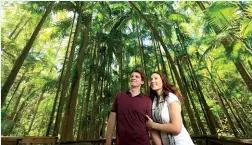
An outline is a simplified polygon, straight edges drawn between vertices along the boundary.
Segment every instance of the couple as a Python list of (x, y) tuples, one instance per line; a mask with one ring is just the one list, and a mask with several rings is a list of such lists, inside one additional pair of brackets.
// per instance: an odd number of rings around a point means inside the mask
[(140, 88), (144, 84), (145, 78), (144, 73), (138, 70), (133, 70), (131, 74), (130, 81), (130, 89), (126, 92), (122, 92), (117, 95), (114, 101), (108, 122), (106, 141), (106, 145), (111, 145), (114, 127), (116, 126), (116, 145), (150, 145), (148, 130), (149, 130), (152, 138), (155, 145), (194, 145), (187, 131), (182, 123), (181, 110), (181, 106), (180, 101), (182, 97), (177, 88), (169, 82), (167, 78), (161, 73), (157, 72), (152, 73), (150, 83), (150, 93), (148, 97), (141, 93)]

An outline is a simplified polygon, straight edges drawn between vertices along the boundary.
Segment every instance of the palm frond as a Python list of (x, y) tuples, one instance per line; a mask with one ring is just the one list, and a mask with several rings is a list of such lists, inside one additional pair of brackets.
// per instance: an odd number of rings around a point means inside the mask
[(251, 18), (252, 16), (252, 2), (247, 2), (250, 3), (246, 6), (245, 10), (245, 14), (249, 17)]
[(114, 31), (115, 31), (119, 28), (120, 28), (124, 21), (126, 21), (129, 17), (128, 13), (127, 13), (123, 15), (114, 23), (114, 24), (110, 32), (110, 34)]
[(230, 27), (232, 27), (236, 25), (237, 24), (236, 21), (241, 18), (241, 12), (240, 12), (238, 7), (233, 3), (229, 2), (224, 3), (222, 2), (216, 2), (208, 8), (207, 7), (206, 14), (207, 14), (209, 23), (214, 26), (214, 27), (218, 29), (219, 32), (224, 31)]
[(221, 41), (229, 35), (230, 35), (229, 32), (225, 31), (226, 32), (222, 32), (215, 36), (210, 42), (211, 42), (208, 48), (204, 51), (203, 56), (204, 56), (210, 52), (212, 50), (220, 46), (221, 45)]
[(71, 11), (75, 11), (76, 5), (74, 2), (60, 1), (60, 2), (56, 4), (53, 10), (56, 11), (60, 10)]
[(98, 3), (108, 11), (110, 17), (112, 14), (111, 9), (108, 2), (106, 1), (101, 1)]
[(244, 40), (245, 39), (250, 35), (252, 35), (252, 21), (249, 19), (245, 19), (242, 21), (241, 30), (241, 36)]
[(182, 14), (176, 13), (172, 13), (168, 16), (168, 20), (174, 21), (180, 23), (184, 22), (188, 23), (190, 20), (188, 17)]
[(160, 23), (164, 29), (165, 31), (165, 33), (169, 38), (172, 34), (172, 24), (168, 22), (161, 21)]

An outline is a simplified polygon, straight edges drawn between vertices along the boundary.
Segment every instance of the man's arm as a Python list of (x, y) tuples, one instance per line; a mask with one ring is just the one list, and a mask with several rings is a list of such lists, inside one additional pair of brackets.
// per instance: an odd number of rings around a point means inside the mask
[(106, 145), (111, 145), (112, 141), (113, 131), (115, 126), (116, 120), (116, 113), (115, 112), (111, 112), (109, 117), (107, 130), (106, 137)]

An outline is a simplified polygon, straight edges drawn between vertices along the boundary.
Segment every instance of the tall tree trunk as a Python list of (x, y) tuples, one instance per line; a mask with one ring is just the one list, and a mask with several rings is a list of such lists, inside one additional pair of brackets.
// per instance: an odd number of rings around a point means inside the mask
[[(23, 110), (24, 106), (25, 108), (26, 103), (29, 99), (29, 95), (33, 89), (34, 86), (31, 86), (29, 89), (26, 97), (19, 108), (13, 111), (14, 114), (12, 119), (13, 121), (14, 122), (10, 125), (9, 129), (7, 129), (5, 133), (2, 134), (6, 135), (10, 135), (12, 131), (14, 128), (14, 127), (19, 120), (21, 116), (21, 114)], [(21, 102), (19, 101), (16, 103), (17, 105), (18, 108), (18, 104)], [(15, 111), (17, 112), (14, 112)]]
[[(218, 102), (219, 100), (220, 105), (224, 105), (224, 103), (223, 99), (227, 102), (226, 103), (228, 107), (229, 106), (231, 112), (236, 120), (238, 120), (238, 119), (234, 113), (230, 105), (227, 100), (226, 100), (224, 95), (221, 90), (219, 86), (215, 80), (212, 74), (208, 68), (207, 66), (206, 68), (211, 78), (211, 80), (214, 82), (211, 84), (215, 84), (217, 88), (217, 91), (214, 87), (214, 86), (212, 87), (215, 91), (218, 97)], [(239, 134), (234, 124), (234, 123), (228, 113), (228, 111), (226, 107), (224, 106), (220, 106), (223, 108), (225, 115), (226, 115), (231, 128), (232, 129), (235, 136), (238, 137), (238, 133)], [(240, 123), (241, 122), (237, 121), (238, 125), (242, 130), (244, 133), (245, 135), (245, 131), (243, 127)], [(205, 64), (206, 66), (206, 61)], [(222, 96), (223, 98), (222, 100)]]
[[(94, 138), (97, 139), (95, 138), (100, 138), (101, 131), (102, 125), (102, 121), (103, 123), (102, 119), (103, 117), (101, 116), (100, 115), (98, 120), (100, 121), (95, 121), (96, 125), (94, 131), (95, 129), (95, 133)], [(99, 100), (105, 99), (101, 96), (103, 96), (103, 90), (104, 86), (103, 88), (104, 82), (104, 77), (106, 76), (102, 75), (101, 77), (102, 77), (101, 83), (98, 84), (101, 84), (99, 90), (100, 88), (100, 96), (97, 102), (99, 102), (99, 105), (101, 101)], [(101, 106), (98, 106), (96, 110), (96, 114), (101, 114)], [(104, 69), (105, 69), (105, 65), (103, 65)], [(103, 73), (105, 73), (105, 70), (104, 71)]]
[[(162, 64), (162, 71), (167, 77), (168, 75), (165, 65), (162, 53), (159, 43), (157, 41), (159, 51)], [(174, 85), (175, 84), (174, 81), (174, 79), (172, 71), (171, 70), (171, 74)], [(169, 68), (170, 68), (170, 67), (169, 66)]]
[[(235, 114), (235, 111), (234, 113), (233, 109), (226, 98), (223, 96), (223, 98), (230, 110), (233, 116), (236, 121), (238, 126), (241, 130), (243, 133), (243, 134), (247, 134), (247, 133), (246, 129), (245, 129), (242, 121), (239, 116), (239, 114)], [(223, 94), (222, 92), (221, 94)]]
[(93, 67), (95, 63), (93, 62), (97, 59), (96, 56), (96, 49), (95, 42), (94, 40), (93, 49), (93, 55), (91, 52), (91, 56), (89, 62), (90, 62), (89, 69), (88, 85), (86, 94), (86, 98), (84, 108), (85, 106), (83, 118), (87, 119), (85, 120), (84, 120), (83, 124), (84, 128), (83, 139), (87, 139), (89, 137), (87, 136), (89, 131), (88, 120), (88, 111), (90, 107), (89, 108), (90, 104), (89, 106), (91, 91), (92, 85), (93, 75), (94, 69)]
[(53, 120), (55, 112), (58, 99), (59, 93), (61, 87), (62, 77), (64, 69), (64, 64), (63, 67), (59, 80), (57, 89), (55, 98), (54, 99), (53, 107), (51, 113), (47, 128), (45, 136), (49, 136), (50, 135), (51, 127), (53, 124)]
[[(67, 106), (66, 115), (66, 121), (63, 128), (62, 139), (62, 141), (72, 141), (73, 139), (73, 130), (74, 120), (75, 116), (76, 104), (78, 93), (79, 85), (82, 72), (82, 66), (84, 58), (85, 50), (87, 49), (88, 41), (89, 34), (91, 22), (91, 16), (90, 14), (86, 20), (87, 21), (83, 33), (83, 38), (82, 42), (83, 42), (82, 46), (80, 47), (79, 54), (78, 56), (74, 74), (72, 81), (72, 84), (70, 92), (70, 99)], [(81, 10), (79, 14), (80, 16), (82, 15)]]
[(29, 128), (26, 134), (27, 135), (29, 135), (30, 132), (34, 121), (37, 114), (40, 103), (43, 99), (43, 96), (46, 90), (44, 89), (43, 89), (39, 99), (37, 103), (36, 110), (35, 108), (34, 114), (32, 118), (31, 122), (29, 126)]
[(247, 118), (247, 115), (243, 116), (239, 114), (241, 113), (238, 112), (240, 112), (237, 107), (231, 99), (230, 102), (231, 104), (235, 110), (239, 120), (239, 124), (240, 122), (244, 128), (244, 129), (248, 135), (251, 131), (249, 130), (251, 130), (250, 127), (251, 129), (249, 121)]
[(25, 106), (25, 102), (23, 102), (20, 107), (17, 111), (13, 119), (13, 122), (10, 126), (9, 130), (5, 133), (2, 134), (8, 136), (12, 133), (12, 132), (16, 124), (19, 120), (21, 116), (21, 114), (23, 110), (23, 109)]
[[(17, 99), (12, 112), (10, 118), (13, 119), (15, 115), (15, 114), (17, 111), (18, 106), (20, 102), (21, 98), (22, 97), (24, 93), (25, 88), (24, 86), (20, 94)], [(32, 88), (33, 87), (31, 87), (28, 92), (30, 92)]]
[(121, 86), (121, 90), (122, 92), (124, 88), (123, 87), (123, 47), (122, 36), (122, 32), (120, 29), (120, 63), (119, 67), (120, 71), (120, 80)]
[[(192, 96), (189, 89), (188, 90), (188, 95), (192, 105), (194, 112), (195, 112), (195, 116), (197, 120), (198, 126), (199, 124), (199, 129), (201, 130), (201, 134), (203, 135), (207, 135), (206, 131), (202, 122), (200, 118), (200, 116), (197, 110), (198, 110), (195, 104)], [(188, 85), (189, 86), (188, 82), (187, 84), (186, 82), (186, 87)]]
[[(91, 109), (92, 108), (90, 117), (89, 126), (90, 131), (88, 135), (88, 139), (94, 139), (95, 129), (95, 127), (96, 123), (95, 125), (96, 119), (95, 121), (95, 116), (97, 112), (96, 113), (97, 108), (96, 110), (97, 107), (96, 104), (98, 97), (97, 98), (98, 84), (98, 80), (99, 74), (95, 74), (94, 90), (93, 95), (92, 101), (92, 105)], [(98, 67), (97, 65), (96, 67)]]
[[(171, 37), (169, 34), (165, 33), (167, 38), (168, 38), (168, 43), (169, 41), (168, 45), (170, 45), (170, 46), (174, 52), (176, 52), (175, 49), (175, 48), (172, 42)], [(173, 85), (174, 83), (176, 86), (176, 81), (175, 81), (172, 69), (171, 64), (170, 60), (169, 62), (168, 60), (168, 65), (171, 75), (173, 81)], [(158, 32), (161, 34), (162, 34), (162, 32)], [(169, 77), (168, 74), (167, 76)]]
[(42, 27), (42, 26), (50, 12), (51, 12), (54, 2), (50, 2), (48, 7), (46, 9), (45, 13), (42, 17), (31, 37), (22, 51), (20, 55), (15, 62), (9, 75), (2, 88), (1, 93), (1, 103), (4, 104), (5, 102), (6, 97), (9, 91), (9, 90), (13, 84), (14, 81), (23, 63), (31, 48), (35, 40), (35, 39), (39, 32)]
[(139, 53), (140, 56), (141, 64), (142, 69), (144, 67), (143, 64), (143, 56), (141, 47), (141, 43), (140, 40), (141, 42), (139, 31), (139, 25), (137, 20), (138, 20), (137, 18), (135, 24), (136, 22), (135, 26), (136, 24), (136, 29), (138, 41), (138, 46), (140, 55)]
[(238, 132), (229, 114), (228, 115), (228, 110), (227, 110), (221, 97), (221, 96), (220, 92), (215, 89), (213, 85), (212, 87), (215, 91), (217, 93), (216, 97), (217, 95), (217, 99), (220, 104), (221, 108), (223, 109), (224, 113), (227, 118), (230, 125), (231, 129), (233, 132), (236, 138), (237, 136), (238, 138)]
[(198, 96), (200, 103), (202, 103), (202, 107), (203, 111), (205, 114), (206, 119), (208, 124), (208, 126), (212, 135), (216, 135), (217, 133), (216, 129), (216, 125), (214, 121), (214, 117), (212, 112), (207, 104), (202, 91), (202, 88), (197, 78), (196, 79), (196, 74), (194, 69), (193, 68), (191, 61), (189, 57), (189, 55), (187, 55), (188, 65), (189, 71), (190, 69), (193, 75), (192, 76), (193, 80), (194, 79), (196, 86), (195, 84), (196, 88), (196, 92)]
[[(171, 68), (171, 64), (168, 60), (168, 64), (171, 76), (172, 76), (173, 84), (176, 85), (176, 82), (174, 78), (172, 69)], [(168, 76), (167, 75), (167, 77), (168, 77)]]
[[(189, 98), (185, 98), (185, 105), (187, 109), (188, 114), (192, 127), (193, 130), (195, 135), (199, 135), (200, 133), (199, 128), (195, 119), (196, 118), (193, 113), (193, 112), (190, 106)], [(186, 83), (185, 77), (184, 74), (183, 70), (180, 63), (178, 59), (176, 59), (177, 61), (177, 63), (179, 70), (180, 75), (184, 81)], [(184, 85), (186, 89), (186, 84), (185, 84)], [(187, 93), (189, 93), (188, 91)], [(189, 97), (189, 94), (188, 95)]]
[[(99, 70), (100, 66), (99, 63), (100, 65), (100, 60), (101, 58), (100, 53), (95, 52), (96, 54), (95, 71), (96, 73), (94, 75), (94, 87), (93, 94), (91, 111), (89, 123), (90, 127), (89, 126), (90, 131), (88, 137), (88, 139), (94, 139), (95, 129), (96, 122), (95, 119), (96, 112), (97, 108), (96, 104), (98, 97), (97, 98), (98, 94), (97, 96), (99, 81), (99, 74), (100, 74), (98, 70)], [(98, 51), (100, 48), (100, 42), (98, 42), (97, 47)]]
[(85, 110), (84, 111), (85, 107), (85, 103), (86, 95), (85, 97), (86, 90), (85, 83), (87, 79), (87, 71), (86, 69), (84, 74), (85, 78), (83, 80), (83, 88), (82, 93), (83, 91), (82, 97), (81, 104), (80, 102), (81, 108), (80, 114), (79, 117), (80, 115), (79, 120), (78, 126), (77, 139), (75, 140), (79, 141), (77, 140), (81, 140), (83, 139), (83, 135), (84, 125), (83, 126), (84, 119), (87, 119), (85, 118), (84, 118), (83, 114), (85, 113), (83, 113)]
[[(105, 95), (104, 100), (104, 105), (107, 106), (109, 105), (107, 105), (108, 103), (108, 98), (111, 96), (109, 88), (109, 81), (107, 78), (106, 83), (104, 91), (104, 97)], [(103, 117), (103, 123), (102, 127), (103, 125), (102, 132), (102, 138), (105, 138), (106, 136), (106, 129), (105, 131), (106, 127), (107, 117), (108, 115), (105, 114)], [(109, 73), (109, 68), (107, 70)]]
[[(100, 100), (101, 100), (100, 102), (104, 104), (105, 107), (106, 104), (106, 93), (105, 95), (106, 91), (107, 83), (106, 68), (107, 64), (106, 66), (107, 61), (108, 60), (104, 59), (105, 64), (103, 65), (103, 69), (102, 82), (100, 86)], [(106, 129), (102, 129), (105, 128), (105, 124), (104, 119), (106, 119), (106, 115), (102, 115), (101, 117), (100, 115), (100, 120), (101, 124), (100, 122), (99, 134), (96, 135), (99, 135), (95, 138), (99, 138), (103, 137), (104, 132), (102, 131)], [(99, 114), (103, 113), (101, 112), (104, 111), (104, 107), (100, 106), (99, 105), (100, 110), (99, 108), (100, 111)], [(104, 57), (105, 59), (107, 54), (105, 53), (104, 53)]]
[(241, 61), (237, 60), (235, 60), (234, 63), (240, 74), (243, 79), (247, 85), (249, 90), (252, 91), (252, 79), (250, 75), (247, 71), (245, 67), (244, 66)]
[[(140, 23), (140, 19), (138, 23), (138, 21), (136, 21), (137, 34), (138, 38), (138, 42), (140, 55), (141, 61), (141, 65), (144, 70), (144, 71), (147, 76), (147, 71), (145, 59), (143, 58), (145, 58), (144, 55), (144, 51), (143, 44), (141, 36), (139, 32), (140, 31), (139, 29)], [(147, 94), (148, 90), (148, 83), (149, 82), (145, 81), (144, 88), (144, 89)]]
[[(248, 123), (252, 122), (252, 121), (248, 116), (248, 115), (244, 109), (244, 108), (239, 101), (235, 98), (233, 100), (237, 103), (235, 104), (239, 104), (238, 105), (240, 109), (237, 108), (238, 111), (239, 109), (239, 112), (243, 115), (241, 116), (245, 117), (245, 121)], [(233, 104), (235, 103), (233, 102), (232, 102)], [(235, 106), (236, 106), (236, 105), (232, 105)]]
[[(207, 113), (206, 109), (204, 108), (209, 108), (208, 106), (204, 107), (204, 104), (201, 102), (205, 102), (200, 100), (202, 100), (201, 97), (202, 99), (202, 97), (199, 91), (197, 90), (199, 90), (197, 84), (196, 86), (195, 79), (197, 79), (193, 76), (197, 75), (193, 73), (195, 73), (193, 68), (190, 67), (188, 59), (189, 59), (191, 58), (187, 58), (185, 63), (187, 64), (188, 71), (187, 69), (188, 73), (189, 71), (189, 76), (192, 80), (191, 79), (191, 84), (186, 84), (189, 86), (191, 85), (191, 89), (195, 90), (198, 97), (199, 102), (203, 113), (207, 123), (208, 128), (209, 128), (211, 133), (216, 131), (215, 130), (215, 129), (214, 130), (212, 126), (211, 128), (211, 124), (214, 124), (213, 117), (211, 112)], [(205, 128), (204, 127), (202, 123), (201, 120), (198, 120), (201, 127), (201, 128)], [(205, 135), (206, 135), (206, 131), (202, 130)], [(208, 91), (209, 93), (208, 88), (205, 88), (207, 89), (207, 93)], [(203, 99), (204, 100), (205, 100), (204, 97), (203, 95)], [(197, 113), (197, 110), (195, 110), (196, 112), (194, 113)], [(211, 119), (208, 118), (211, 117)], [(198, 116), (200, 115), (195, 115)], [(205, 105), (207, 105), (206, 103)], [(217, 127), (213, 127), (215, 128)]]
[[(48, 126), (47, 122), (49, 121), (48, 116), (46, 115), (44, 115), (41, 120), (40, 126), (38, 127), (43, 128), (47, 128)], [(46, 132), (43, 131), (45, 130), (40, 129), (42, 130), (38, 131), (38, 134), (35, 136), (45, 136)], [(51, 104), (47, 103), (45, 108), (49, 108), (49, 105)], [(47, 114), (50, 112), (48, 111), (45, 113)]]
[(249, 64), (251, 71), (252, 69), (252, 65), (251, 61), (248, 60), (248, 64)]
[(27, 24), (31, 19), (32, 18), (28, 18), (27, 20), (22, 27), (16, 34), (13, 38), (13, 40), (16, 40), (19, 35)]
[(24, 15), (23, 15), (17, 24), (14, 29), (8, 37), (10, 40), (11, 38), (14, 34), (16, 31), (20, 26), (24, 19)]
[[(145, 57), (146, 59), (145, 54), (143, 42), (143, 38), (141, 37), (141, 33), (139, 36), (141, 45), (140, 44), (141, 48), (140, 46), (142, 53), (143, 63), (145, 75), (147, 76), (148, 74), (147, 69), (148, 71), (147, 67), (146, 62), (147, 64)], [(149, 92), (148, 81), (145, 81), (144, 83), (146, 90), (145, 88), (145, 93), (148, 93)], [(141, 18), (139, 21), (139, 27), (141, 23)]]
[(106, 136), (106, 129), (105, 131), (106, 127), (107, 116), (105, 115), (103, 116), (102, 129), (102, 136), (100, 137), (105, 138)]
[(67, 58), (70, 45), (70, 43), (72, 39), (72, 32), (74, 24), (76, 13), (74, 13), (73, 21), (72, 22), (70, 34), (68, 42), (67, 49), (65, 53), (65, 57), (64, 59), (63, 66), (59, 79), (56, 95), (54, 101), (52, 110), (49, 121), (46, 133), (46, 136), (49, 136), (50, 134), (52, 124), (53, 126), (53, 121), (56, 108), (56, 103), (57, 105), (58, 98), (62, 83), (65, 67), (66, 62)]
[[(184, 115), (185, 117), (184, 112), (185, 111), (181, 110), (181, 114), (183, 123), (185, 128), (188, 128), (188, 126), (185, 120), (185, 119)], [(181, 109), (182, 109), (182, 108), (181, 107)]]
[[(219, 88), (220, 88), (216, 82), (212, 74), (211, 74), (209, 69), (208, 68), (207, 66), (206, 68), (210, 76), (212, 81), (213, 81), (212, 86), (213, 90), (215, 91), (217, 95), (217, 99), (220, 105), (224, 112), (224, 113), (226, 116), (228, 120), (228, 124), (229, 123), (232, 130), (235, 136), (238, 137), (238, 132), (229, 114), (228, 113), (227, 107), (226, 109), (223, 99), (222, 101), (222, 95), (220, 94), (223, 94)], [(213, 85), (213, 84), (218, 88), (216, 90), (214, 86)]]
[[(17, 99), (17, 100), (12, 113), (10, 119), (11, 117), (12, 121), (15, 116), (16, 113), (17, 115), (18, 110), (17, 109), (19, 105), (21, 99), (24, 93), (24, 91), (26, 87), (24, 87), (21, 92)], [(27, 92), (28, 92), (27, 95), (28, 96), (31, 92), (33, 90), (34, 86), (32, 86), (34, 85), (30, 86)]]
[[(25, 77), (24, 76), (26, 72), (26, 70), (22, 75), (13, 93), (11, 98), (8, 103), (5, 109), (7, 112), (7, 110), (9, 106), (12, 101), (12, 100), (14, 97), (21, 83), (24, 79)], [(2, 106), (3, 106), (3, 105), (2, 104)]]
[(81, 14), (79, 14), (75, 31), (74, 36), (70, 53), (68, 59), (68, 61), (65, 74), (64, 79), (62, 83), (62, 87), (60, 99), (58, 107), (56, 119), (54, 128), (53, 132), (53, 136), (57, 136), (59, 132), (59, 129), (62, 116), (63, 106), (65, 105), (65, 101), (68, 88), (69, 82), (70, 73), (72, 66), (73, 59), (76, 45), (78, 36), (80, 30), (81, 24)]
[[(156, 44), (153, 34), (152, 35), (152, 40), (154, 53), (155, 54), (156, 64), (157, 67), (159, 72), (160, 72), (160, 70), (158, 58), (157, 51)], [(155, 69), (156, 69), (156, 68), (155, 67)]]

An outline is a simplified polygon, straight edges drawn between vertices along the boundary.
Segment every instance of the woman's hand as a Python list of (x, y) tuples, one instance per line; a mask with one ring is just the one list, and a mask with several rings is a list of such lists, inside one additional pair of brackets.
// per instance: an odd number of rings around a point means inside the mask
[(147, 114), (146, 116), (147, 119), (146, 124), (147, 128), (151, 130), (152, 129), (153, 129), (154, 122), (153, 121)]

